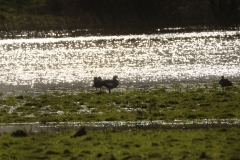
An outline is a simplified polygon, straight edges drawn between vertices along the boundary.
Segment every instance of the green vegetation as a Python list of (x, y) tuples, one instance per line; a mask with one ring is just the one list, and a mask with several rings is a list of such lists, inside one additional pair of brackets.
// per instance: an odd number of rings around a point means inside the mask
[(228, 87), (224, 93), (218, 83), (207, 84), (199, 84), (183, 86), (177, 85), (168, 86), (168, 88), (162, 87), (156, 87), (149, 89), (126, 89), (126, 91), (121, 91), (114, 90), (112, 94), (110, 94), (104, 91), (91, 91), (91, 92), (72, 90), (59, 90), (49, 91), (36, 95), (26, 95), (8, 96), (3, 94), (0, 98), (0, 123), (23, 122), (86, 122), (109, 121), (126, 121), (149, 120), (159, 120), (172, 121), (176, 119), (180, 120), (195, 119), (223, 119), (240, 118), (240, 94), (239, 82), (235, 82), (233, 87)]
[(49, 29), (56, 29), (58, 25), (62, 26), (59, 28), (69, 28), (66, 26), (67, 20), (63, 17), (59, 17), (54, 15), (49, 8), (48, 2), (45, 0), (9, 0), (11, 1), (0, 0), (0, 30), (29, 30), (44, 29), (42, 30)]
[[(240, 160), (240, 154), (240, 128), (230, 128), (207, 129), (187, 130), (165, 130), (161, 129), (147, 130), (139, 130), (135, 129), (122, 131), (111, 128), (96, 131), (92, 130), (85, 130), (81, 128), (77, 131), (71, 131), (53, 132), (27, 133), (24, 131), (19, 130), (11, 134), (3, 133), (0, 134), (0, 155), (1, 159), (52, 159), (54, 160), (69, 159), (73, 160), (82, 159), (90, 160), (95, 159), (110, 160), (119, 159), (125, 160), (164, 159), (174, 160), (183, 159), (189, 160), (196, 159), (207, 159), (216, 160), (220, 159), (229, 160)], [(84, 134), (78, 134), (78, 136), (73, 136), (80, 132), (79, 130), (84, 130)]]
[(148, 31), (153, 28), (178, 27), (199, 26), (210, 27), (214, 26), (218, 27), (235, 26), (239, 26), (239, 1), (233, 0), (224, 1), (222, 0), (206, 0), (208, 1), (196, 0), (192, 1), (186, 0), (173, 1), (169, 0), (90, 0), (0, 0), (0, 31), (5, 30), (7, 31), (12, 30), (35, 30), (80, 29), (106, 29), (116, 31), (130, 28), (139, 29), (144, 29)]
[[(105, 91), (91, 91), (91, 92), (71, 90), (59, 90), (49, 91), (36, 95), (23, 95), (9, 96), (4, 94), (0, 94), (0, 122), (4, 123), (15, 122), (34, 122), (38, 121), (45, 122), (51, 121), (58, 122), (81, 122), (112, 121), (159, 120), (172, 121), (175, 119), (183, 120), (213, 118), (219, 119), (230, 118), (240, 118), (239, 108), (240, 96), (240, 82), (236, 82), (233, 87), (229, 87), (223, 92), (218, 83), (206, 84), (198, 84), (182, 86), (180, 85), (174, 85), (165, 87), (159, 86), (149, 89), (127, 89), (121, 92), (115, 89), (111, 95)], [(113, 127), (105, 127), (94, 130), (86, 129), (82, 127), (77, 130), (69, 129), (58, 131), (42, 131), (35, 133), (30, 130), (18, 129), (10, 133), (0, 133), (0, 158), (5, 159), (97, 159), (111, 160), (118, 159), (126, 160), (157, 159), (214, 159), (240, 160), (240, 143), (236, 143), (240, 140), (240, 128), (229, 125), (221, 128), (205, 128), (192, 129), (180, 128), (165, 129), (162, 127), (156, 128), (142, 129), (138, 127), (132, 127), (127, 130)]]

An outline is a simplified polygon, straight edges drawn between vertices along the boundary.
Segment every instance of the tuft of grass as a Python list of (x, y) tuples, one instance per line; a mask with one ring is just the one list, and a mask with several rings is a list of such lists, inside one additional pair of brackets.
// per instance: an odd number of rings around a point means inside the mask
[(214, 84), (206, 84), (202, 85), (198, 84), (185, 87), (179, 85), (174, 87), (173, 89), (167, 89), (159, 87), (155, 87), (150, 89), (141, 90), (133, 89), (128, 89), (124, 92), (114, 92), (110, 94), (102, 92), (91, 92), (79, 91), (63, 90), (47, 91), (41, 94), (29, 96), (21, 95), (16, 95), (15, 97), (3, 95), (0, 100), (0, 116), (1, 114), (0, 123), (21, 122), (32, 122), (36, 121), (44, 123), (51, 122), (64, 122), (69, 121), (73, 122), (80, 121), (86, 122), (101, 121), (125, 121), (148, 120), (172, 120), (177, 119), (181, 120), (192, 119), (223, 119), (240, 118), (240, 93), (240, 89), (237, 82), (235, 87), (229, 87), (224, 93), (219, 86), (215, 86)]
[(77, 130), (60, 131), (56, 132), (48, 131), (36, 133), (28, 133), (27, 137), (17, 138), (10, 135), (13, 133), (0, 133), (0, 154), (5, 159), (17, 159), (98, 159), (96, 158), (105, 159), (177, 159), (181, 158), (186, 159), (239, 159), (239, 153), (240, 144), (235, 142), (239, 142), (240, 129), (239, 127), (235, 127), (195, 129), (172, 129), (168, 130), (159, 128), (153, 129), (143, 129), (119, 130), (110, 128), (106, 128), (106, 131), (98, 130), (84, 130), (88, 133), (84, 136), (80, 136), (77, 138), (71, 138), (71, 135), (75, 134), (84, 129), (81, 127)]
[(27, 136), (27, 132), (21, 129), (18, 129), (10, 134), (12, 135), (10, 136), (15, 137), (26, 137)]
[(82, 127), (78, 129), (76, 133), (72, 136), (73, 138), (80, 137), (87, 134), (87, 133), (84, 127)]

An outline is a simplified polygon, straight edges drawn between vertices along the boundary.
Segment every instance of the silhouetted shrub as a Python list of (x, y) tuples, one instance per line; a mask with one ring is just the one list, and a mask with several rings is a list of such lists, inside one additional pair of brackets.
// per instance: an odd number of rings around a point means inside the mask
[(25, 131), (21, 129), (17, 129), (16, 131), (12, 132), (11, 136), (16, 137), (26, 137), (27, 135), (26, 131)]
[(231, 113), (227, 113), (223, 114), (219, 117), (222, 118), (224, 119), (225, 118), (235, 118), (235, 115)]
[(116, 121), (116, 118), (112, 117), (109, 117), (104, 120), (106, 121)]
[(203, 152), (201, 153), (199, 158), (202, 159), (208, 158), (207, 157), (206, 152)]
[(121, 160), (130, 160), (135, 159), (133, 160), (137, 159), (135, 160), (141, 160), (146, 159), (139, 155), (128, 155)]
[(50, 150), (48, 152), (47, 150), (45, 154), (51, 155), (58, 154), (60, 153)]
[(98, 153), (97, 156), (97, 158), (99, 158), (103, 156), (102, 153)]
[(71, 154), (71, 152), (67, 149), (65, 149), (63, 153), (66, 154)]
[(81, 128), (77, 130), (77, 131), (72, 137), (76, 138), (77, 137), (82, 136), (87, 134), (87, 133), (84, 127), (81, 127)]
[(227, 129), (225, 128), (223, 128), (218, 131), (222, 132), (227, 132)]
[(20, 100), (24, 99), (23, 95), (18, 95), (20, 96), (16, 96), (16, 99), (22, 99)]
[(115, 160), (117, 159), (113, 156), (115, 155), (111, 155), (110, 160)]
[(195, 119), (198, 118), (194, 115), (188, 115), (187, 118), (190, 119)]
[(179, 102), (174, 100), (170, 100), (169, 99), (168, 104), (179, 104)]

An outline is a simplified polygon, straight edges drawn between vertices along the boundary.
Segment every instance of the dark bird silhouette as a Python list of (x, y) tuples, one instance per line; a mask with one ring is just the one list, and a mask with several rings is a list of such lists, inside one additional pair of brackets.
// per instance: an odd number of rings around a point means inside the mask
[(100, 91), (102, 86), (101, 85), (102, 78), (100, 77), (94, 77), (94, 82), (93, 87), (95, 87), (97, 91), (97, 88), (100, 88)]
[(232, 86), (232, 82), (227, 79), (226, 78), (225, 80), (223, 75), (221, 79), (219, 82), (219, 83), (221, 86), (224, 92), (224, 87)]
[(119, 85), (119, 81), (117, 80), (118, 78), (118, 76), (113, 76), (113, 79), (111, 80), (103, 80), (101, 81), (99, 87), (100, 85), (100, 90), (102, 86), (105, 86), (107, 89), (108, 87), (109, 93), (111, 93), (111, 89), (115, 88)]

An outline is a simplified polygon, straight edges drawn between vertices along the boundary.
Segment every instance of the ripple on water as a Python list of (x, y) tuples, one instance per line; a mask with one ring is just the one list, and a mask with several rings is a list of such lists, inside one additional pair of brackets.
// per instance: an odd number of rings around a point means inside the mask
[(182, 130), (189, 129), (208, 128), (225, 127), (237, 126), (238, 128), (240, 125), (240, 120), (238, 119), (208, 119), (186, 120), (177, 120), (172, 121), (157, 120), (151, 121), (116, 121), (110, 121), (88, 122), (48, 122), (43, 124), (39, 122), (23, 123), (0, 123), (0, 133), (11, 132), (19, 128), (23, 128), (28, 132), (39, 132), (53, 130), (53, 131), (57, 131), (69, 129), (75, 130), (83, 126), (88, 129), (98, 130), (100, 129), (104, 129), (110, 127), (114, 127), (114, 128), (122, 130), (127, 129), (127, 130), (136, 128), (143, 129), (153, 128), (174, 129), (178, 129)]
[(0, 40), (0, 83), (15, 86), (30, 86), (33, 88), (39, 85), (58, 85), (63, 84), (72, 86), (78, 83), (91, 86), (92, 82), (94, 76), (102, 76), (103, 80), (117, 74), (122, 84), (137, 83), (151, 83), (174, 82), (186, 81), (187, 82), (209, 82), (218, 80), (220, 76), (224, 75), (230, 78), (239, 78), (240, 72), (239, 64), (240, 60), (240, 35), (235, 31), (210, 31), (212, 32), (173, 33), (145, 35), (111, 36), (70, 37), (62, 38), (45, 38)]

